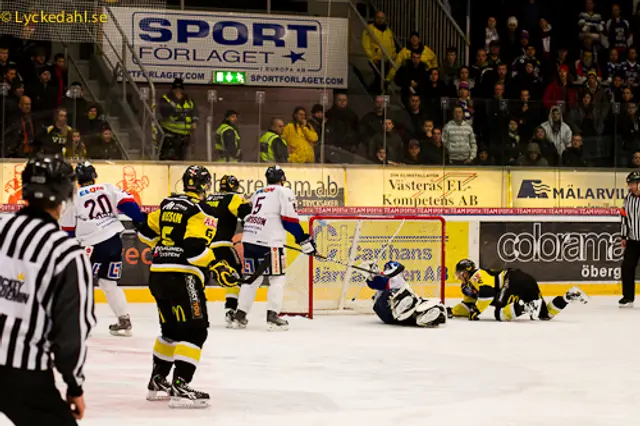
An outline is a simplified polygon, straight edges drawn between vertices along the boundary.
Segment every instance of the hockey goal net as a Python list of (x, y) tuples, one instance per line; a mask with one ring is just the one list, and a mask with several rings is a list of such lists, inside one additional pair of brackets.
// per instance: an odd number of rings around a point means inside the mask
[(445, 221), (442, 217), (414, 216), (312, 216), (309, 222), (309, 231), (316, 241), (318, 252), (331, 260), (326, 260), (300, 255), (287, 267), (287, 282), (282, 313), (312, 317), (322, 312), (372, 312), (372, 301), (373, 291), (366, 286), (364, 274), (348, 265), (361, 266), (365, 263), (376, 262), (381, 270), (387, 261), (398, 261), (406, 267), (405, 276), (419, 295), (444, 300), (445, 271)]

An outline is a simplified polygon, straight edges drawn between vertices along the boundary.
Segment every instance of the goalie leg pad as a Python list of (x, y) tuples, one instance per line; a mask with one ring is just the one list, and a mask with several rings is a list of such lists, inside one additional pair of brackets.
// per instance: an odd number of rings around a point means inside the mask
[(434, 300), (430, 300), (422, 299), (416, 308), (416, 325), (423, 327), (435, 327), (446, 322), (447, 313), (446, 312), (446, 307), (438, 301)]
[(397, 291), (391, 296), (389, 301), (393, 316), (398, 321), (403, 321), (411, 317), (415, 313), (419, 300), (419, 299), (410, 288), (406, 287)]

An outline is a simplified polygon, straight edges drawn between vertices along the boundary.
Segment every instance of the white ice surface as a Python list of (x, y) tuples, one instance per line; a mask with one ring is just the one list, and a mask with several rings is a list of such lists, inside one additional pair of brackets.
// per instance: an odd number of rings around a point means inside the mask
[[(86, 416), (81, 426), (133, 425), (296, 426), (404, 425), (463, 426), (607, 426), (640, 424), (640, 310), (619, 310), (613, 297), (594, 298), (589, 305), (571, 305), (552, 322), (521, 321), (514, 323), (451, 321), (441, 329), (402, 328), (383, 325), (373, 316), (321, 316), (314, 320), (292, 318), (289, 332), (268, 333), (263, 322), (264, 306), (256, 304), (247, 330), (227, 330), (223, 326), (221, 305), (211, 305), (212, 327), (193, 386), (211, 393), (212, 407), (202, 410), (171, 410), (162, 402), (146, 402), (145, 396), (151, 365), (151, 351), (158, 329), (154, 305), (132, 305), (134, 332), (133, 338), (115, 338), (106, 333), (112, 317), (107, 305), (98, 305), (99, 324), (91, 339), (86, 371)], [(9, 424), (6, 418), (0, 418), (0, 425)]]

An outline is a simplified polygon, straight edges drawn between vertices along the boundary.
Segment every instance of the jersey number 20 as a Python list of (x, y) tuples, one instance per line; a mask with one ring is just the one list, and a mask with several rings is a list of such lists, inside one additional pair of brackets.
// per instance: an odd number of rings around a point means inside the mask
[(84, 202), (84, 207), (90, 209), (89, 214), (89, 218), (91, 220), (111, 214), (113, 210), (110, 202), (106, 195), (102, 194), (95, 199), (90, 199)]

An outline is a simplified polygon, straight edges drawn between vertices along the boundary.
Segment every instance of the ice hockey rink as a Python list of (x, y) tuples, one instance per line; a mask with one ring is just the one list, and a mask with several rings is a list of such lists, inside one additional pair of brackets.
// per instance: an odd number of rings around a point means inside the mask
[[(439, 330), (383, 326), (374, 315), (319, 316), (315, 319), (292, 318), (289, 332), (266, 332), (263, 306), (256, 304), (247, 330), (224, 329), (221, 304), (211, 304), (212, 327), (193, 386), (211, 393), (212, 407), (200, 410), (177, 410), (168, 408), (165, 402), (146, 402), (146, 384), (150, 374), (151, 350), (158, 328), (154, 305), (133, 304), (134, 337), (116, 338), (105, 331), (112, 317), (107, 305), (98, 304), (99, 323), (90, 340), (85, 389), (87, 411), (82, 426), (185, 425), (244, 426), (408, 425), (517, 426), (549, 425), (604, 426), (640, 424), (640, 347), (638, 336), (640, 309), (620, 310), (614, 297), (596, 297), (587, 305), (571, 305), (552, 322), (519, 321), (515, 323), (497, 323), (489, 319), (482, 321), (451, 320)], [(0, 425), (10, 424), (3, 416)]]

